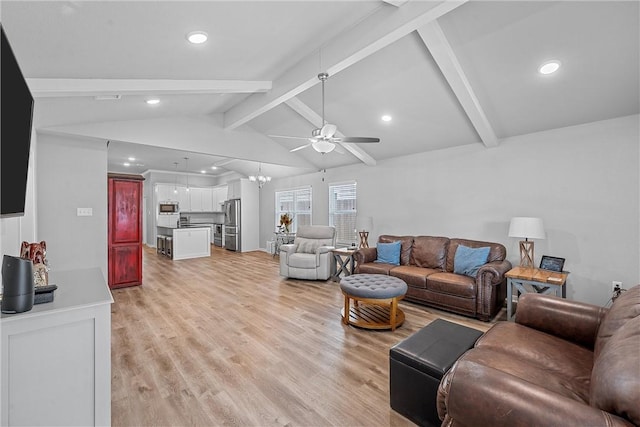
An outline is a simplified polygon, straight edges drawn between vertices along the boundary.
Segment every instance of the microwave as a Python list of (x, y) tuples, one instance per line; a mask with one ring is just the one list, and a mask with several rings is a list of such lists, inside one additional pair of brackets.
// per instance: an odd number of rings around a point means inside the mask
[(172, 214), (179, 213), (178, 204), (179, 203), (171, 202), (161, 202), (163, 203), (159, 203), (159, 213), (162, 214)]

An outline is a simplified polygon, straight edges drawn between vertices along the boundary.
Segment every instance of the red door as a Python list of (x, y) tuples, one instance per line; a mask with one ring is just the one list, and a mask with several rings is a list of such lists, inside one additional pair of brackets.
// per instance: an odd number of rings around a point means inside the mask
[(142, 178), (135, 176), (110, 175), (108, 182), (109, 212), (108, 238), (109, 242), (109, 284), (110, 288), (140, 285), (142, 281), (142, 214), (141, 210), (142, 202)]

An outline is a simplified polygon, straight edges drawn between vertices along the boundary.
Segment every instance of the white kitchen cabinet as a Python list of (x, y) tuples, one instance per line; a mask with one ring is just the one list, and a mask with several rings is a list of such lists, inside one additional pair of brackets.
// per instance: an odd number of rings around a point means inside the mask
[(205, 187), (200, 189), (202, 194), (202, 203), (201, 207), (203, 212), (212, 212), (216, 209), (214, 209), (213, 198), (213, 187)]
[(191, 211), (191, 209), (189, 193), (186, 186), (177, 186), (177, 197), (179, 205), (179, 210), (182, 212), (187, 212)]
[(212, 196), (213, 202), (213, 211), (218, 212), (223, 212), (223, 203), (227, 200), (228, 186), (226, 185), (221, 186), (213, 187), (213, 192)]
[(203, 212), (203, 193), (202, 188), (195, 187), (191, 187), (189, 190), (190, 209), (189, 212)]
[(240, 179), (228, 182), (228, 195), (227, 199), (237, 199), (241, 198), (241, 179)]
[(178, 195), (174, 192), (175, 186), (168, 184), (156, 184), (156, 189), (157, 201), (158, 203), (170, 201), (174, 202), (178, 202)]
[(107, 426), (111, 425), (111, 312), (112, 296), (99, 268), (50, 272), (50, 282), (58, 285), (53, 301), (45, 304), (34, 305), (32, 310), (18, 314), (1, 314), (0, 329), (1, 333), (0, 352), (2, 385), (0, 419), (0, 425), (76, 425)]

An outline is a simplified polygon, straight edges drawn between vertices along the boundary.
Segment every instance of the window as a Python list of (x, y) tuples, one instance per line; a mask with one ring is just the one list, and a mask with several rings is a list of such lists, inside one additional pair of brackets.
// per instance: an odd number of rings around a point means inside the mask
[(329, 185), (329, 225), (336, 227), (336, 244), (349, 246), (353, 242), (357, 242), (356, 225), (356, 182), (348, 182), (350, 183), (332, 184)]
[(275, 204), (275, 225), (277, 228), (280, 224), (280, 215), (288, 213), (294, 218), (289, 232), (296, 232), (298, 225), (312, 225), (312, 190), (311, 186), (296, 189), (281, 191), (276, 191), (275, 195), (276, 199)]

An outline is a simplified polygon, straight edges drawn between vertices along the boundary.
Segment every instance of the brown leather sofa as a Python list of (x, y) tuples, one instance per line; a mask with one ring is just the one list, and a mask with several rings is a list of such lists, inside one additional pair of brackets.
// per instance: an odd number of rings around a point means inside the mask
[(545, 295), (526, 294), (519, 299), (515, 322), (499, 322), (477, 341), (474, 348), (465, 353), (444, 376), (438, 390), (438, 414), (445, 427), (459, 426), (627, 426), (640, 425), (640, 284), (622, 294), (609, 309)]
[[(506, 249), (502, 244), (464, 239), (451, 239), (444, 237), (420, 236), (402, 236), (380, 235), (377, 243), (401, 242), (400, 265), (373, 262), (377, 259), (377, 248), (362, 248), (354, 253), (356, 264), (355, 273), (384, 274), (400, 278), (407, 283), (408, 289), (405, 299), (442, 309), (488, 321), (494, 317), (503, 305), (506, 295), (506, 280), (504, 274), (511, 269), (511, 263), (506, 260)], [(470, 248), (490, 247), (487, 263), (479, 269), (475, 278), (454, 273), (454, 259), (457, 248), (461, 244)]]

